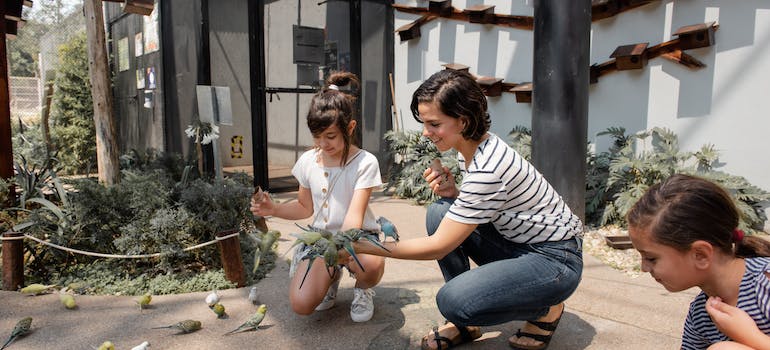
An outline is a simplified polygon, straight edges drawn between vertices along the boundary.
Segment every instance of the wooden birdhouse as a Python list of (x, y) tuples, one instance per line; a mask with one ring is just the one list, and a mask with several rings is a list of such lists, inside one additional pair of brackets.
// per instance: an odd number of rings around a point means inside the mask
[(611, 17), (617, 14), (620, 10), (620, 6), (617, 0), (592, 0), (592, 20), (597, 20), (606, 18)]
[(446, 16), (452, 13), (453, 11), (451, 0), (430, 0), (428, 8), (429, 12), (435, 14), (442, 16)]
[(154, 0), (126, 0), (122, 5), (123, 12), (128, 13), (137, 14), (145, 16), (150, 16), (154, 9)]
[(532, 99), (532, 92), (533, 84), (530, 82), (526, 82), (517, 85), (509, 90), (515, 94), (517, 103), (531, 103)]
[(609, 56), (616, 59), (616, 66), (618, 70), (623, 70), (640, 69), (646, 66), (647, 62), (647, 58), (646, 51), (649, 43), (639, 43), (637, 44), (625, 45), (617, 47), (615, 51)]
[(421, 26), (419, 21), (415, 21), (410, 23), (409, 23), (398, 28), (396, 31), (398, 34), (401, 42), (407, 41), (413, 39), (421, 37), (420, 26)]
[(483, 91), (486, 96), (495, 97), (502, 95), (502, 83), (503, 79), (492, 77), (479, 77), (476, 81), (481, 87)]
[(704, 23), (680, 27), (674, 34), (674, 35), (678, 36), (680, 44), (679, 49), (684, 50), (706, 47), (714, 44), (714, 33), (718, 25), (714, 22)]
[(449, 63), (441, 65), (444, 66), (446, 70), (450, 70), (463, 71), (468, 72), (469, 70), (469, 66), (464, 65), (456, 63)]
[(463, 10), (463, 13), (467, 14), (470, 23), (480, 23), (494, 23), (494, 5), (489, 5), (479, 4)]

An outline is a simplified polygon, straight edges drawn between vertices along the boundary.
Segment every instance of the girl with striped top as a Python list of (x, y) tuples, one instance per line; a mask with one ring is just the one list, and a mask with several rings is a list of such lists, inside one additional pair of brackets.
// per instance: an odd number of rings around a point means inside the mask
[[(444, 349), (481, 337), (480, 327), (499, 324), (514, 320), (528, 320), (527, 324), (508, 340), (515, 349), (545, 349), (564, 311), (564, 301), (574, 292), (581, 278), (582, 268), (581, 220), (574, 215), (560, 196), (535, 168), (497, 136), (488, 132), (490, 124), (486, 98), (477, 82), (466, 72), (443, 70), (431, 76), (413, 94), (411, 109), (416, 120), (423, 124), (423, 132), (442, 152), (451, 149), (458, 151), (463, 178), (458, 190), (453, 176), (445, 166), (441, 171), (426, 168), (423, 176), (435, 193), (442, 198), (428, 208), (426, 220), (428, 237), (384, 243), (391, 253), (384, 252), (368, 243), (358, 243), (355, 250), (402, 259), (437, 260), (446, 282), (436, 295), (437, 306), (448, 323), (434, 329), (422, 339), (422, 349)], [(471, 258), (479, 267), (470, 269)]]
[(707, 180), (687, 175), (677, 174), (649, 188), (627, 214), (629, 233), (634, 246), (642, 255), (642, 270), (648, 272), (669, 291), (676, 292), (698, 286), (702, 291), (691, 303), (684, 327), (681, 349), (770, 349), (770, 242), (754, 236), (746, 236), (738, 229), (739, 213), (729, 194), (719, 186)]

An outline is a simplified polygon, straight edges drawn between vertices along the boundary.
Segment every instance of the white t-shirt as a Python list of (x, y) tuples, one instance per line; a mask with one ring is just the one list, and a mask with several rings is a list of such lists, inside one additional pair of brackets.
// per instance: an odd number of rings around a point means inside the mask
[[(350, 154), (348, 164), (344, 167), (337, 166), (329, 167), (323, 167), (318, 164), (319, 149), (312, 149), (302, 154), (292, 169), (292, 174), (298, 181), (301, 186), (310, 189), (312, 194), (314, 222), (310, 225), (316, 228), (334, 231), (341, 229), (345, 216), (350, 205), (355, 190), (380, 187), (382, 183), (378, 161), (374, 155), (364, 150), (360, 150), (355, 154)], [(379, 226), (376, 222), (373, 214), (367, 205), (362, 228), (368, 230), (379, 230)], [(327, 194), (331, 186), (331, 191), (326, 202)]]
[(547, 241), (559, 241), (571, 238), (582, 231), (582, 224), (579, 218), (573, 214), (561, 197), (535, 168), (514, 150), (494, 134), (488, 133), (488, 138), (479, 144), (467, 169), (462, 154), (458, 154), (460, 167), (463, 174), (463, 180), (460, 186), (460, 193), (445, 216), (457, 222), (471, 224), (493, 223), (495, 228), (508, 240), (519, 243), (537, 243)]

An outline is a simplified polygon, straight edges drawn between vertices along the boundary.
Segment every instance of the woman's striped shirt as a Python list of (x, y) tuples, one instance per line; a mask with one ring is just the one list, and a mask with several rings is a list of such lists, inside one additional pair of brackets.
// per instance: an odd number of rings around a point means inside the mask
[[(746, 268), (740, 284), (737, 307), (748, 313), (763, 333), (770, 335), (770, 278), (766, 275), (770, 270), (770, 257), (744, 259)], [(705, 303), (709, 297), (702, 291), (691, 303), (684, 327), (682, 339), (682, 348), (687, 350), (704, 349), (716, 342), (729, 340), (728, 338), (718, 330), (705, 309)]]
[(558, 241), (568, 239), (580, 233), (582, 229), (582, 224), (579, 218), (573, 214), (561, 197), (534, 167), (496, 135), (488, 132), (488, 138), (479, 145), (467, 169), (462, 155), (459, 154), (460, 168), (463, 174), (463, 180), (460, 186), (460, 194), (445, 216), (457, 222), (471, 224), (481, 224), (492, 222), (496, 229), (509, 240), (520, 243), (534, 243), (548, 241)]

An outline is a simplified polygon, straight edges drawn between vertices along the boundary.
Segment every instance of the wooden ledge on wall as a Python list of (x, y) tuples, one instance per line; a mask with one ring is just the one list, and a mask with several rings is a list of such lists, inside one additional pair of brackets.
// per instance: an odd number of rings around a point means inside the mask
[(457, 63), (449, 63), (441, 65), (444, 66), (446, 70), (450, 70), (463, 71), (468, 72), (469, 70), (469, 66)]
[(436, 14), (440, 16), (448, 16), (452, 14), (453, 10), (452, 3), (451, 5), (451, 0), (430, 0), (429, 2), (428, 11), (431, 13)]
[(714, 33), (718, 26), (717, 22), (709, 22), (684, 26), (673, 33), (673, 35), (678, 36), (680, 42), (679, 47), (680, 50), (686, 50), (712, 46), (715, 42)]
[(616, 59), (616, 65), (618, 70), (623, 70), (640, 69), (645, 67), (648, 61), (646, 51), (649, 43), (636, 43), (638, 44), (625, 45), (617, 47), (615, 51), (609, 56)]
[(481, 86), (482, 90), (486, 96), (492, 97), (496, 97), (502, 95), (502, 83), (503, 79), (499, 78), (482, 76), (476, 78), (476, 82)]
[(396, 33), (398, 33), (401, 43), (402, 42), (421, 37), (421, 31), (420, 27), (424, 24), (438, 17), (437, 16), (428, 14), (422, 16), (416, 20), (412, 22), (402, 26), (395, 30)]
[(470, 7), (463, 10), (463, 13), (467, 14), (469, 23), (490, 24), (494, 23), (494, 18), (495, 16), (494, 11), (495, 5), (478, 4)]
[(123, 12), (128, 13), (137, 14), (145, 16), (149, 16), (153, 12), (154, 6), (154, 0), (125, 0), (122, 5)]
[(515, 94), (517, 104), (518, 103), (531, 103), (532, 99), (532, 94), (533, 84), (530, 82), (524, 82), (517, 85), (510, 89), (509, 91)]

